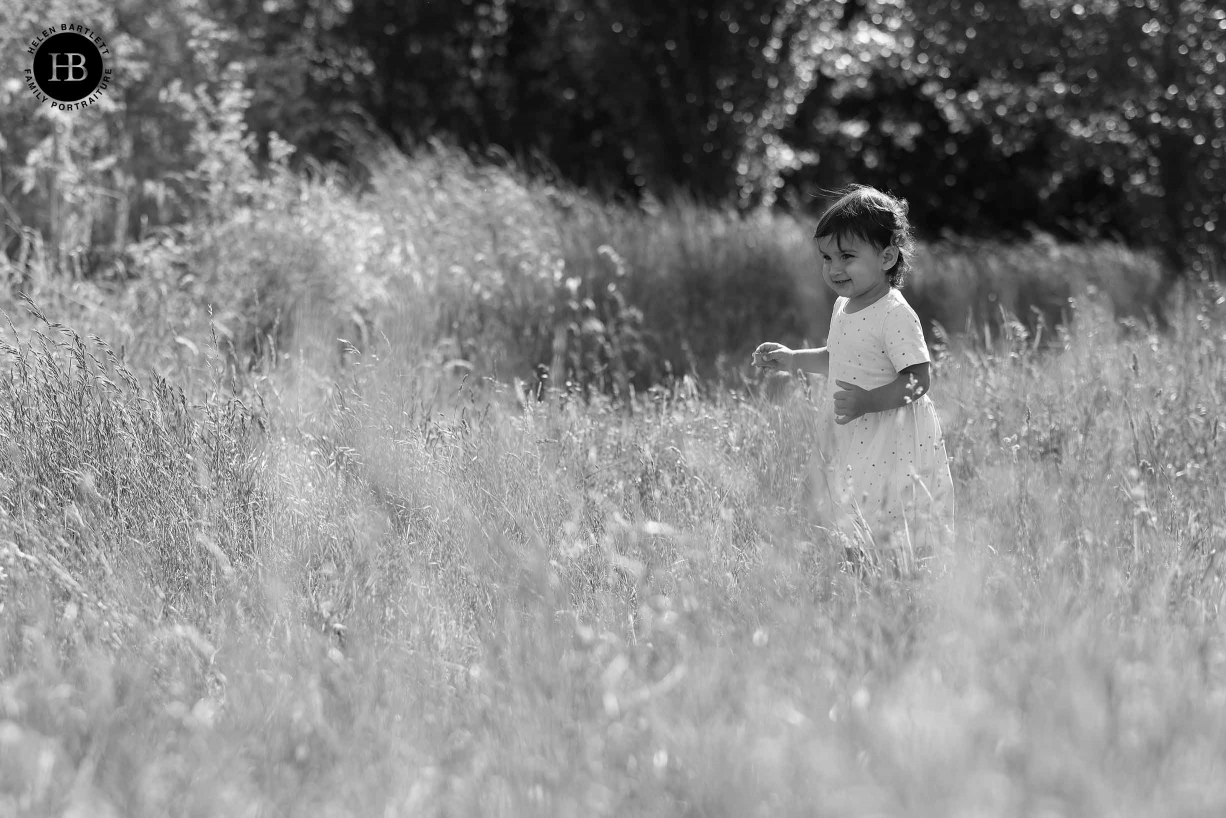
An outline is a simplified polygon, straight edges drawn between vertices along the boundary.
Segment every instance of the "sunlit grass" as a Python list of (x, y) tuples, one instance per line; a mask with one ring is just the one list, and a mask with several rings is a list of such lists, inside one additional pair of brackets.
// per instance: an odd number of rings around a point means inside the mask
[[(805, 399), (671, 398), (628, 415), (611, 404), (520, 403), (498, 384), (449, 387), (428, 415), (402, 401), (407, 387), (371, 358), (340, 383), (332, 402), (307, 414), (273, 404), (263, 433), (239, 407), (182, 413), (173, 397), (83, 356), (73, 336), (48, 328), (24, 337), (6, 385), (2, 584), (0, 768), (6, 811), (49, 815), (71, 804), (96, 814), (238, 813), (481, 814), (917, 814), (1205, 814), (1226, 804), (1220, 773), (1226, 753), (1217, 556), (1226, 534), (1217, 443), (1225, 432), (1222, 306), (1188, 303), (1172, 336), (1124, 335), (1093, 310), (1057, 352), (949, 350), (939, 367), (938, 396), (955, 460), (962, 537), (928, 574), (901, 580), (853, 572), (805, 509)], [(424, 369), (409, 391), (431, 391)]]
[[(366, 342), (342, 346), (328, 298), (296, 301), (297, 317), (262, 353), (279, 366), (247, 372), (207, 330), (207, 314), (185, 310), (177, 329), (114, 314), (116, 333), (187, 340), (165, 351), (142, 339), (139, 365), (15, 302), (0, 386), (0, 814), (179, 815), (1215, 815), (1226, 806), (1226, 665), (1219, 617), (1226, 510), (1226, 307), (1212, 288), (1171, 306), (1169, 333), (1118, 325), (1105, 298), (1080, 296), (1071, 327), (1037, 339), (1009, 321), (990, 331), (992, 346), (955, 335), (942, 347), (932, 386), (953, 461), (960, 529), (957, 542), (922, 574), (900, 578), (847, 563), (806, 500), (812, 408), (800, 384), (732, 391), (689, 380), (641, 397), (632, 411), (605, 396), (526, 398), (491, 350), (465, 379), (436, 341), (439, 314), (460, 321), (462, 301), (404, 301), (417, 270), (462, 256), (460, 223), (432, 235), (421, 266), (379, 270), (380, 251), (363, 257), (393, 298), (371, 302)], [(106, 323), (61, 301), (48, 314)], [(370, 241), (353, 231), (338, 246)]]

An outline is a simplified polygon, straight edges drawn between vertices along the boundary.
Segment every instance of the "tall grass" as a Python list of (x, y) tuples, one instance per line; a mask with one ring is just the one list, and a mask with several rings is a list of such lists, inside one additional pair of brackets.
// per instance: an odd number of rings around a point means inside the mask
[[(231, 300), (188, 290), (175, 306), (124, 304), (174, 343), (173, 359), (139, 343), (157, 377), (27, 303), (11, 312), (0, 417), (0, 812), (22, 815), (543, 815), (1208, 815), (1225, 807), (1226, 720), (1219, 555), (1226, 543), (1221, 442), (1226, 432), (1226, 305), (1209, 289), (1171, 306), (1169, 333), (1121, 327), (1105, 297), (1081, 294), (1068, 326), (1039, 339), (1020, 322), (1000, 322), (984, 340), (949, 336), (933, 384), (953, 460), (961, 531), (927, 573), (898, 579), (848, 566), (807, 501), (810, 402), (795, 388), (770, 401), (754, 390), (673, 388), (641, 398), (633, 414), (604, 394), (531, 400), (511, 382), (517, 335), (508, 321), (451, 287), (481, 279), (535, 293), (542, 260), (593, 251), (573, 233), (499, 233), (503, 259), (520, 252), (519, 281), (492, 260), (438, 284), (430, 277), (486, 241), (471, 225), (535, 210), (486, 195), (458, 211), (446, 196), (474, 196), (491, 182), (421, 174), (421, 201), (406, 190), (398, 220), (332, 236), (323, 192), (308, 208), (241, 217), (314, 233), (318, 246), (373, 247), (360, 274), (335, 255), (297, 253), (302, 276), (367, 275), (390, 295), (355, 319), (330, 296), (264, 290), (291, 310), (240, 308), (242, 263), (201, 268), (222, 249), (163, 247), (184, 274), (232, 276)], [(622, 259), (626, 292), (641, 284), (635, 216), (591, 209), (584, 230)], [(249, 372), (221, 334), (213, 343), (199, 298), (218, 299), (214, 313), (275, 340), (256, 353), (279, 365)], [(655, 246), (660, 280), (674, 284), (701, 243)], [(1098, 275), (1091, 263), (1059, 270), (1076, 253), (1059, 249), (1046, 271), (1070, 280)], [(367, 322), (367, 341), (336, 342), (336, 321)], [(241, 232), (223, 232), (230, 260), (258, 252)], [(505, 346), (466, 348), (457, 326)], [(680, 209), (656, 226), (683, 242)], [(730, 246), (754, 228), (729, 220)], [(474, 370), (447, 365), (470, 353)], [(153, 325), (180, 309), (177, 327)], [(385, 261), (400, 246), (404, 265)]]
[[(282, 173), (265, 182), (251, 181), (226, 217), (153, 237), (129, 250), (124, 271), (137, 282), (113, 295), (90, 282), (63, 283), (40, 271), (37, 243), (23, 268), (1, 261), (0, 282), (25, 282), (22, 290), (63, 317), (78, 316), (163, 374), (192, 370), (202, 377), (200, 348), (214, 332), (239, 368), (288, 356), (330, 362), (329, 373), (340, 369), (350, 348), (370, 349), (382, 334), (399, 354), (443, 362), (461, 360), (500, 380), (530, 376), (535, 365), (551, 366), (557, 386), (568, 380), (612, 395), (632, 383), (639, 392), (685, 374), (728, 384), (739, 384), (748, 352), (766, 337), (792, 344), (819, 343), (826, 333), (832, 299), (819, 277), (810, 221), (781, 214), (745, 216), (706, 210), (682, 199), (635, 209), (596, 202), (580, 193), (436, 148), (409, 159), (389, 155), (372, 172), (368, 189), (356, 195), (329, 181), (302, 182)], [(1034, 331), (1073, 320), (1077, 298), (1094, 288), (1105, 295), (1117, 317), (1147, 318), (1162, 274), (1154, 258), (1112, 245), (1003, 244), (944, 241), (921, 244), (906, 294), (930, 331), (992, 340), (1013, 319)]]

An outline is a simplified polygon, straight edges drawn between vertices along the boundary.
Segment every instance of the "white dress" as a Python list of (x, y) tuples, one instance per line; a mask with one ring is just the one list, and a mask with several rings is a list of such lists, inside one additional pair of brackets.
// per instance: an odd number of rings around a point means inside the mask
[(835, 381), (849, 382), (869, 391), (895, 381), (903, 368), (931, 361), (918, 316), (897, 289), (891, 288), (887, 295), (855, 313), (846, 312), (848, 298), (836, 299), (828, 336), (829, 376), (818, 407), (818, 448), (825, 467), (817, 486), (818, 500), (837, 525), (862, 545), (878, 548), (904, 548), (911, 554), (948, 540), (953, 531), (953, 493), (947, 453), (935, 406), (927, 394), (898, 409), (866, 414), (846, 424), (835, 424), (833, 393), (843, 390)]

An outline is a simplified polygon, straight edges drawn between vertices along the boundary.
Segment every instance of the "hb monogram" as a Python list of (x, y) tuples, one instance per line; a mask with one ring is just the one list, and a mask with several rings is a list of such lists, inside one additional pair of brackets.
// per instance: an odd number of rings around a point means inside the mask
[[(40, 31), (40, 37), (32, 41), (28, 51), (34, 56), (26, 73), (27, 85), (39, 101), (59, 110), (75, 110), (95, 104), (112, 79), (112, 69), (106, 65), (103, 54), (111, 54), (103, 40), (89, 28), (75, 24), (63, 24), (57, 32), (54, 27)], [(8, 0), (0, 0), (1, 5)]]
[[(51, 75), (48, 81), (60, 82), (65, 81), (80, 81), (85, 79), (87, 75), (85, 54), (79, 53), (51, 53)], [(58, 75), (60, 68), (67, 68), (68, 77), (61, 79)], [(69, 58), (66, 63), (61, 63), (60, 56)], [(81, 71), (79, 76), (77, 70)]]

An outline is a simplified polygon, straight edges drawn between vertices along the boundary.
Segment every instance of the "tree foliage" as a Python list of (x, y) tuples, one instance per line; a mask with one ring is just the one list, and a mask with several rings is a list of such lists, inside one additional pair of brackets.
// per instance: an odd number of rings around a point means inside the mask
[[(1211, 267), (1222, 259), (1226, 192), (1226, 9), (1211, 0), (794, 0), (284, 0), (17, 1), (0, 32), (0, 195), (4, 210), (3, 249), (10, 259), (37, 240), (48, 244), (61, 267), (92, 256), (112, 257), (151, 227), (189, 219), (219, 208), (287, 144), (300, 166), (330, 162), (360, 175), (368, 147), (384, 139), (404, 149), (440, 135), (483, 154), (509, 154), (532, 168), (628, 198), (684, 192), (708, 203), (813, 208), (824, 190), (855, 180), (878, 184), (909, 198), (922, 231), (1014, 237), (1045, 231), (1067, 238), (1105, 236), (1162, 248), (1174, 272)], [(85, 19), (106, 36), (115, 53), (116, 83), (101, 104), (87, 111), (59, 113), (40, 108), (21, 83), (26, 44), (45, 20)]]
[(818, 96), (806, 100), (811, 114), (792, 135), (800, 141), (821, 141), (823, 132), (840, 134), (843, 147), (834, 175), (864, 177), (901, 189), (919, 200), (931, 228), (1008, 233), (1030, 224), (1069, 236), (1102, 233), (1134, 242), (1159, 244), (1175, 271), (1221, 258), (1226, 145), (1221, 135), (1226, 124), (1226, 9), (1184, 0), (1106, 0), (1030, 2), (958, 1), (876, 5), (861, 25), (881, 27), (877, 20), (898, 20), (899, 45), (875, 66), (867, 83), (851, 84), (835, 75)]

